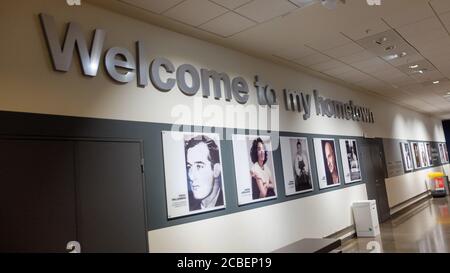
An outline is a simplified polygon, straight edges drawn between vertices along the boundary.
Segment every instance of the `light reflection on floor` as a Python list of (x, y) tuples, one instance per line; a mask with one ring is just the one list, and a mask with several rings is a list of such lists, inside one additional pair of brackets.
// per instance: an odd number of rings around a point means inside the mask
[(411, 210), (386, 222), (381, 225), (381, 235), (375, 238), (361, 238), (349, 240), (343, 244), (342, 251), (345, 253), (377, 252), (394, 253), (421, 253), (450, 252), (450, 197), (445, 198), (438, 198), (427, 200)]

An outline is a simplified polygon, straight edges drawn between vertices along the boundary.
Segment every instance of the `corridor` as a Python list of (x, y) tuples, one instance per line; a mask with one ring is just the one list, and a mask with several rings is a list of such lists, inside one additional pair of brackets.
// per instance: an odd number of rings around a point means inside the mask
[(445, 198), (437, 198), (427, 200), (408, 211), (389, 220), (381, 225), (381, 235), (376, 238), (364, 238), (352, 239), (344, 243), (342, 249), (344, 253), (378, 252), (387, 253), (448, 253), (450, 249), (450, 220), (449, 205), (450, 197)]

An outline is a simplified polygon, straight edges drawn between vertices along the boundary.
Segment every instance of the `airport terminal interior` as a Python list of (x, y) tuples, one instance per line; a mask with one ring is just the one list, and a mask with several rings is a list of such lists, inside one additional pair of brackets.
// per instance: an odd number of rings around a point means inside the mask
[(450, 0), (14, 0), (0, 0), (0, 81), (0, 253), (344, 253), (450, 253), (450, 162), (448, 150), (450, 143)]

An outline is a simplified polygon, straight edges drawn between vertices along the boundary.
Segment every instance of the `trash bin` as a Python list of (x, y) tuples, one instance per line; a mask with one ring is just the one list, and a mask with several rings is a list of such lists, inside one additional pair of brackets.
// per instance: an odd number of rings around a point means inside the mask
[(428, 173), (428, 178), (429, 188), (432, 196), (435, 197), (445, 197), (447, 196), (447, 192), (445, 184), (446, 184), (447, 180), (445, 174), (441, 172), (432, 172)]
[(353, 209), (353, 213), (356, 227), (357, 237), (375, 237), (380, 234), (380, 228), (378, 220), (378, 216), (376, 204), (376, 200), (366, 200), (354, 202), (352, 207)]

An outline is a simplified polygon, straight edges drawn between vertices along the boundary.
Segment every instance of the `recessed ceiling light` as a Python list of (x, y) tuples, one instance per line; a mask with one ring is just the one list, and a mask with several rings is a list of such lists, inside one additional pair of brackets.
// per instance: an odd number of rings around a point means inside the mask
[(420, 66), (416, 64), (414, 65), (410, 65), (409, 67), (410, 69), (414, 69), (419, 67)]
[(402, 52), (399, 54), (394, 54), (386, 56), (385, 59), (389, 61), (390, 60), (391, 60), (404, 57), (408, 54), (406, 52)]
[(412, 73), (416, 73), (423, 74), (428, 70), (426, 68), (422, 68), (424, 69), (414, 70), (413, 69)]
[(433, 84), (439, 84), (440, 82), (438, 79), (437, 81), (433, 81)]
[(376, 40), (375, 41), (376, 44), (381, 45), (388, 40), (387, 37), (382, 37)]
[(392, 60), (400, 57), (399, 56), (398, 54), (391, 54), (393, 55), (389, 55), (384, 58), (389, 61), (390, 60)]

